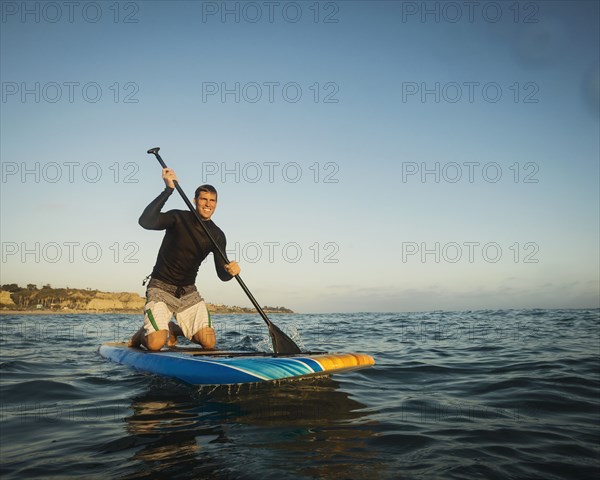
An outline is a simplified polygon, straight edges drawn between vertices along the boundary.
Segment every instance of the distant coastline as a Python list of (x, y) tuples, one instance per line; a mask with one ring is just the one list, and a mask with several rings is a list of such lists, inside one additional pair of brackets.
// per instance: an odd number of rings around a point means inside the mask
[[(80, 314), (143, 314), (145, 298), (135, 293), (127, 292), (102, 292), (98, 290), (66, 288), (53, 288), (48, 284), (39, 289), (33, 284), (29, 284), (24, 288), (14, 284), (6, 284), (1, 286), (0, 295), (0, 315)], [(206, 303), (211, 314), (250, 314), (256, 312), (255, 308)], [(295, 313), (288, 308), (279, 306), (275, 307), (263, 306), (264, 312), (272, 314)]]
[[(121, 315), (143, 315), (143, 310), (73, 310), (69, 309), (61, 310), (44, 309), (14, 310), (4, 308), (0, 308), (0, 316), (19, 315), (72, 315), (106, 314)], [(211, 315), (238, 314), (248, 314), (257, 313), (255, 309), (243, 307), (225, 306), (225, 309), (215, 310), (211, 304), (206, 304)], [(295, 313), (292, 311), (283, 312), (267, 309), (262, 310), (269, 315), (278, 314)], [(240, 308), (244, 308), (244, 311), (236, 310)]]
[(79, 315), (84, 314), (136, 314), (142, 315), (144, 313), (140, 310), (130, 311), (126, 310), (122, 311), (98, 310), (80, 310), (66, 309), (62, 310), (52, 309), (21, 309), (17, 310), (13, 309), (8, 309), (3, 306), (0, 310), (0, 316), (19, 315), (62, 315), (75, 314)]

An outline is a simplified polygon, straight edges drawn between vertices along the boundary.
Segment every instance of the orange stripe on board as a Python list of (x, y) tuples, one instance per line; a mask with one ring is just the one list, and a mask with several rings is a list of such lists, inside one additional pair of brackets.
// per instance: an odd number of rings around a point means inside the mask
[(351, 353), (346, 353), (348, 354), (324, 355), (313, 358), (320, 363), (325, 371), (331, 371), (341, 369), (363, 366), (375, 365), (374, 359), (370, 355), (359, 353), (355, 354)]

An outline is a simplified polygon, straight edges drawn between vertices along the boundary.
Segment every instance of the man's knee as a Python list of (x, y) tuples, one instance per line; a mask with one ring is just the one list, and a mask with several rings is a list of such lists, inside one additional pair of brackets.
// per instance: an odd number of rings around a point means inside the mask
[(151, 351), (157, 351), (161, 349), (165, 345), (168, 335), (166, 330), (159, 330), (159, 331), (151, 333), (145, 337), (144, 343), (147, 349)]
[(200, 344), (203, 348), (208, 349), (214, 349), (216, 345), (216, 337), (215, 330), (211, 327), (204, 327), (197, 331), (193, 338), (196, 343)]

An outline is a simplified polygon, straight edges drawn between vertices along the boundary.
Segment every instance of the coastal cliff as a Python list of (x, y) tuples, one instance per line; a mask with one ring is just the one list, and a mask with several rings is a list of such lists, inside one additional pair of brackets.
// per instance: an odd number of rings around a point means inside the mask
[(11, 296), (10, 292), (4, 291), (0, 291), (0, 307), (16, 307), (16, 305), (12, 299)]

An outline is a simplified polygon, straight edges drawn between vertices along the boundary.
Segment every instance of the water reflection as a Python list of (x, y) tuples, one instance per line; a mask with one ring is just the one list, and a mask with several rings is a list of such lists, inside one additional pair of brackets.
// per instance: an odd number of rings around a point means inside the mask
[(128, 473), (124, 478), (149, 478), (163, 474), (173, 478), (199, 478), (209, 475), (213, 478), (315, 477), (320, 478), (380, 478), (385, 475), (380, 456), (368, 440), (375, 435), (376, 424), (367, 418), (364, 405), (341, 390), (338, 383), (328, 378), (201, 389), (171, 382), (155, 386), (132, 400), (132, 415), (126, 418), (130, 446), (138, 448), (133, 458), (138, 466), (136, 471)]

